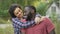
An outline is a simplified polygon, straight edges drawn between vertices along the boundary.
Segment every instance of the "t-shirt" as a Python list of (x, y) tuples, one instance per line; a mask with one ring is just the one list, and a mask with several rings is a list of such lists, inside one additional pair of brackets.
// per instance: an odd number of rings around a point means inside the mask
[(26, 29), (26, 31), (25, 29), (26, 34), (47, 34), (51, 32), (54, 28), (54, 24), (52, 22), (49, 18), (44, 18), (43, 22), (42, 20), (40, 24), (36, 25)]
[[(21, 32), (24, 34), (25, 34), (26, 30), (27, 29), (21, 29)], [(26, 18), (22, 20), (22, 22), (26, 22), (26, 20), (27, 16), (23, 16), (23, 18)], [(38, 13), (37, 12), (35, 17), (40, 17), (42, 16)], [(32, 26), (31, 25), (31, 27), (32, 27)]]

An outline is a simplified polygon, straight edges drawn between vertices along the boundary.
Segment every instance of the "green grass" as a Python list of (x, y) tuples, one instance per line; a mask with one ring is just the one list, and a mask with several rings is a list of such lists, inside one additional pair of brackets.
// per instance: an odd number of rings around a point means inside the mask
[(13, 32), (13, 28), (11, 26), (4, 28), (0, 28), (0, 34), (15, 34)]
[[(13, 34), (13, 28), (9, 26), (10, 27), (4, 28), (0, 28), (0, 34)], [(56, 34), (60, 34), (60, 22), (53, 23), (55, 24), (55, 30)]]
[[(13, 34), (13, 30), (14, 31), (12, 27), (10, 26), (5, 28), (0, 28), (0, 34)], [(51, 20), (54, 22), (55, 26), (55, 30), (56, 34), (60, 34), (60, 21), (56, 20)], [(12, 23), (10, 22), (12, 21), (8, 22), (7, 21), (0, 18), (1, 20), (0, 21), (4, 22), (3, 23), (3, 24)]]
[(5, 18), (0, 18), (0, 24), (9, 24), (13, 23), (9, 20), (7, 19), (9, 18), (3, 19)]
[(56, 18), (52, 18), (52, 20), (55, 26), (55, 30), (56, 34), (60, 34), (60, 20), (59, 20)]
[(55, 24), (55, 28), (56, 34), (60, 34), (60, 21), (57, 21)]

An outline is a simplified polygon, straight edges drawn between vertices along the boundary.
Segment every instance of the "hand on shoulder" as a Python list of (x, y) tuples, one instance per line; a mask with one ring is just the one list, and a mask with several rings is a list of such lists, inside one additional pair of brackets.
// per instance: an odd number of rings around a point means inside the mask
[(42, 21), (47, 17), (43, 16), (40, 16), (42, 17), (35, 17), (35, 23), (38, 24), (42, 22), (40, 21)]

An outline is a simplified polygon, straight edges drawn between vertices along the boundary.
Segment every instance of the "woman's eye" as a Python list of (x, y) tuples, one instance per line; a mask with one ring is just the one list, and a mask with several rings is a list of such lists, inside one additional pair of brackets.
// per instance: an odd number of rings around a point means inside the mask
[(20, 13), (20, 10), (19, 11)]
[(18, 13), (19, 12), (15, 13), (18, 14)]

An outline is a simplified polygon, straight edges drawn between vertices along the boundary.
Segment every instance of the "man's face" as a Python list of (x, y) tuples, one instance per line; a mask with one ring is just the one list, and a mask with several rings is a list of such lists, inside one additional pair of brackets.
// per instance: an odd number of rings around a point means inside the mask
[(30, 8), (29, 7), (25, 7), (24, 11), (24, 15), (27, 16), (29, 14), (30, 10)]
[(28, 7), (25, 7), (24, 12), (25, 17), (26, 16), (31, 12), (33, 14), (34, 14), (34, 10)]

